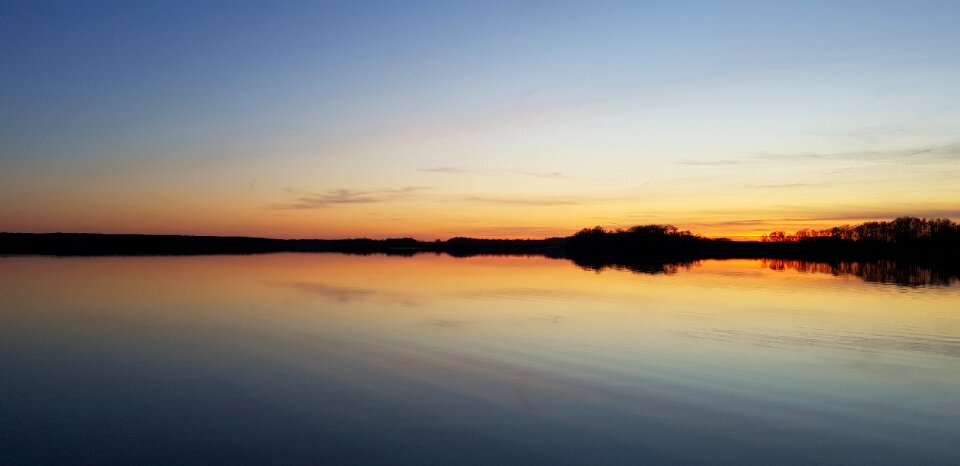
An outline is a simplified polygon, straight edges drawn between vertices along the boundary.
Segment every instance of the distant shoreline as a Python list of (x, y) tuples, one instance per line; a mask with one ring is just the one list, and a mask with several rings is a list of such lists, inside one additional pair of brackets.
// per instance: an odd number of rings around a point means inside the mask
[(116, 255), (198, 255), (275, 253), (280, 252), (311, 252), (380, 253), (398, 255), (410, 255), (423, 252), (448, 253), (453, 255), (492, 254), (529, 254), (555, 257), (564, 257), (566, 238), (555, 238), (540, 240), (503, 240), (455, 238), (444, 241), (421, 241), (410, 238), (399, 238), (379, 240), (362, 238), (354, 239), (282, 239), (253, 237), (129, 234), (64, 233), (0, 233), (0, 254), (20, 255), (81, 256)]
[(670, 225), (645, 225), (613, 230), (597, 227), (583, 229), (571, 236), (540, 239), (484, 239), (457, 237), (442, 241), (420, 241), (412, 238), (372, 239), (281, 239), (231, 236), (65, 233), (0, 233), (0, 254), (22, 254), (63, 256), (142, 255), (252, 254), (278, 252), (336, 252), (362, 254), (374, 253), (409, 255), (426, 252), (463, 256), (489, 254), (508, 255), (535, 255), (571, 259), (582, 266), (593, 267), (654, 263), (686, 262), (703, 259), (763, 258), (816, 261), (889, 260), (953, 266), (960, 263), (960, 225), (948, 219), (924, 219), (913, 217), (900, 217), (888, 222), (869, 222), (854, 226), (847, 225), (821, 230), (801, 230), (793, 234), (775, 231), (754, 242), (706, 238)]
[(419, 253), (443, 253), (455, 256), (488, 255), (536, 255), (557, 258), (568, 258), (583, 264), (616, 264), (678, 262), (705, 259), (788, 259), (823, 261), (893, 259), (915, 262), (960, 262), (960, 248), (947, 244), (919, 241), (895, 243), (885, 243), (874, 241), (847, 241), (834, 238), (812, 238), (801, 241), (780, 242), (736, 241), (706, 238), (684, 234), (640, 235), (623, 232), (584, 231), (572, 236), (541, 239), (485, 239), (457, 237), (446, 240), (422, 241), (410, 238), (372, 239), (283, 239), (252, 237), (131, 234), (66, 233), (0, 233), (0, 255), (102, 256), (201, 255), (277, 253), (282, 252), (335, 252), (361, 254), (413, 255)]
[[(614, 230), (597, 227), (583, 229), (571, 236), (540, 239), (484, 239), (457, 237), (442, 241), (420, 241), (412, 238), (374, 239), (276, 239), (270, 238), (132, 234), (50, 233), (0, 233), (0, 255), (83, 256), (168, 256), (257, 254), (290, 252), (307, 253), (381, 254), (403, 256), (431, 253), (462, 257), (485, 255), (518, 255), (568, 259), (581, 268), (598, 271), (609, 267), (647, 274), (669, 273), (703, 260), (718, 259), (758, 259), (781, 263), (800, 262), (825, 264), (827, 268), (815, 267), (833, 274), (855, 274), (868, 281), (891, 282), (907, 285), (928, 284), (950, 284), (960, 279), (960, 225), (947, 219), (928, 219), (901, 217), (888, 222), (869, 222), (854, 226), (847, 225), (821, 230), (801, 230), (792, 235), (778, 230), (764, 236), (764, 241), (747, 242), (705, 238), (669, 225), (646, 225)], [(790, 267), (810, 269), (797, 264)]]
[(104, 257), (109, 256), (166, 256), (245, 255), (276, 253), (339, 253), (363, 255), (376, 254), (407, 256), (428, 253), (465, 257), (488, 255), (536, 256), (569, 260), (581, 268), (598, 271), (608, 268), (622, 269), (644, 274), (672, 273), (702, 260), (751, 259), (771, 261), (771, 267), (811, 269), (801, 263), (825, 264), (815, 270), (836, 274), (853, 274), (867, 281), (890, 282), (905, 285), (950, 284), (960, 280), (960, 249), (941, 242), (909, 241), (893, 244), (874, 241), (849, 241), (830, 237), (778, 242), (738, 242), (703, 238), (686, 234), (651, 234), (647, 231), (606, 231), (593, 229), (582, 231), (569, 237), (534, 240), (516, 240), (457, 238), (441, 241), (420, 241), (408, 238), (378, 240), (368, 239), (344, 239), (338, 240), (166, 235), (64, 233), (0, 233), (0, 256)]

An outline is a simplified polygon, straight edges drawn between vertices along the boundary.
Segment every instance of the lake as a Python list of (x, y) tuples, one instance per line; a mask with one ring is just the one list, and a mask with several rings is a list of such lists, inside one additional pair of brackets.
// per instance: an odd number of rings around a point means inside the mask
[(707, 463), (960, 464), (960, 285), (952, 278), (888, 280), (862, 268), (752, 260), (711, 261), (661, 268), (649, 273), (615, 269), (587, 270), (566, 260), (535, 257), (366, 256), (331, 254), (269, 254), (242, 256), (57, 258), (4, 257), (0, 266), (0, 464), (608, 464)]

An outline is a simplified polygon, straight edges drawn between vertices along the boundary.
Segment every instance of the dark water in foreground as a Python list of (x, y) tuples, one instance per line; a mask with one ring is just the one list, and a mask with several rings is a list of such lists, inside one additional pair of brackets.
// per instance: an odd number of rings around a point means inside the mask
[(562, 464), (711, 463), (960, 464), (960, 287), (949, 279), (903, 287), (825, 268), (754, 261), (709, 261), (659, 274), (639, 274), (624, 270), (587, 271), (562, 260), (515, 257), (454, 258), (428, 255), (409, 257), (279, 254), (275, 255), (159, 258), (0, 258), (0, 464), (301, 463)]

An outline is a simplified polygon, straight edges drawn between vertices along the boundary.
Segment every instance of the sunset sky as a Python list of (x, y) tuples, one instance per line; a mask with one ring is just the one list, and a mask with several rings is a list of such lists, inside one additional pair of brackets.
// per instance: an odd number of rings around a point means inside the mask
[(134, 232), (299, 237), (539, 237), (570, 234), (582, 227), (666, 223), (712, 236), (751, 236), (779, 228), (820, 227), (907, 215), (960, 219), (960, 1), (639, 2), (248, 2), (143, 1), (71, 2), (4, 1), (0, 12), (0, 231)]

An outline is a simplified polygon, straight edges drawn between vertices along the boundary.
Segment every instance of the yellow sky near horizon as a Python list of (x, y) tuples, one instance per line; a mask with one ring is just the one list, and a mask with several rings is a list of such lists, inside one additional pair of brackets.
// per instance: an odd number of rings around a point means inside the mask
[(707, 236), (746, 239), (777, 229), (823, 228), (906, 215), (957, 219), (960, 184), (952, 169), (956, 146), (945, 146), (930, 152), (924, 165), (903, 168), (907, 151), (873, 154), (843, 155), (825, 163), (821, 157), (794, 160), (785, 171), (776, 162), (757, 158), (732, 159), (721, 163), (669, 163), (637, 181), (625, 173), (570, 175), (564, 172), (541, 173), (510, 169), (477, 169), (458, 167), (413, 168), (389, 175), (406, 183), (388, 185), (389, 177), (333, 184), (329, 179), (363, 180), (362, 174), (320, 175), (316, 186), (360, 186), (311, 190), (309, 178), (294, 187), (286, 182), (301, 175), (293, 171), (207, 166), (195, 170), (107, 166), (85, 172), (68, 167), (43, 171), (42, 176), (57, 180), (45, 186), (8, 180), (0, 188), (5, 199), (18, 199), (0, 206), (0, 231), (49, 232), (53, 231), (267, 236), (284, 238), (409, 237), (426, 240), (463, 236), (491, 238), (537, 238), (568, 235), (589, 226), (621, 227), (663, 222)]

